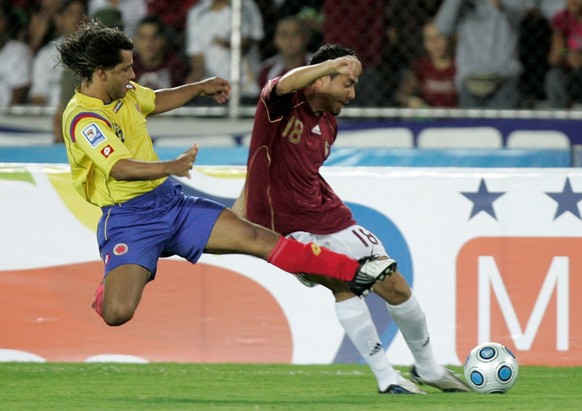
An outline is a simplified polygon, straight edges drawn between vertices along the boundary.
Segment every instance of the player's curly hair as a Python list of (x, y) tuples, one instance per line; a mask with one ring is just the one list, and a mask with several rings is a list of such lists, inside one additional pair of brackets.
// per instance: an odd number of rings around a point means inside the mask
[(319, 64), (325, 61), (341, 57), (350, 55), (351, 56), (358, 57), (355, 51), (353, 50), (338, 44), (325, 44), (318, 49), (313, 55), (309, 62), (309, 65)]
[(60, 63), (71, 70), (75, 76), (84, 81), (91, 81), (94, 72), (99, 69), (110, 69), (122, 62), (120, 50), (133, 50), (133, 42), (127, 35), (117, 28), (110, 28), (106, 26), (98, 20), (91, 20), (84, 23), (76, 32), (57, 47), (60, 54)]

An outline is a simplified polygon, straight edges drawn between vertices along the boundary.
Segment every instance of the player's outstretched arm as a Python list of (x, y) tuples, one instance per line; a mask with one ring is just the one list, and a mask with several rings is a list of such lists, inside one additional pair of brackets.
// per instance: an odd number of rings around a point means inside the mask
[(217, 77), (214, 77), (197, 82), (187, 84), (173, 88), (161, 89), (155, 91), (156, 97), (155, 108), (152, 114), (157, 114), (169, 111), (184, 105), (194, 98), (200, 96), (207, 96), (212, 98), (217, 102), (221, 104), (226, 102), (230, 96), (231, 86), (227, 80)]
[(174, 175), (177, 176), (191, 178), (190, 172), (198, 152), (198, 146), (194, 145), (175, 159), (168, 161), (149, 162), (130, 159), (120, 159), (114, 164), (110, 172), (110, 176), (119, 181), (153, 180)]

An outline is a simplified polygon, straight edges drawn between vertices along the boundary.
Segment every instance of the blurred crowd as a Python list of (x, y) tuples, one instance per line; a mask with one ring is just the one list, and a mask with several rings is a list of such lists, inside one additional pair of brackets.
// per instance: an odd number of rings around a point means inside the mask
[[(242, 104), (255, 104), (260, 90), (267, 80), (308, 62), (312, 52), (324, 43), (339, 43), (356, 51), (364, 67), (353, 104), (366, 107), (422, 107), (514, 109), (519, 108), (576, 108), (582, 106), (582, 0), (358, 0), (242, 0), (240, 85)], [(153, 88), (170, 87), (212, 76), (230, 79), (232, 2), (228, 0), (198, 0), (174, 1), (150, 0), (0, 0), (0, 107), (16, 104), (58, 106), (55, 127), (61, 122), (58, 113), (73, 94), (78, 80), (57, 64), (56, 45), (74, 32), (84, 19), (96, 19), (124, 31), (134, 39), (134, 68), (137, 82)]]

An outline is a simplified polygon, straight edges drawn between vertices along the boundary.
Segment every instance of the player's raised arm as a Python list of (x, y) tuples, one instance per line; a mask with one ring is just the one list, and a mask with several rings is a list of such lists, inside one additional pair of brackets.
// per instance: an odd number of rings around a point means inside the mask
[(325, 61), (321, 63), (299, 67), (290, 71), (281, 77), (276, 86), (276, 94), (281, 95), (290, 93), (300, 89), (304, 88), (318, 79), (328, 75), (341, 74), (345, 74), (357, 81), (357, 76), (362, 72), (362, 65), (356, 56), (344, 56), (334, 59)]

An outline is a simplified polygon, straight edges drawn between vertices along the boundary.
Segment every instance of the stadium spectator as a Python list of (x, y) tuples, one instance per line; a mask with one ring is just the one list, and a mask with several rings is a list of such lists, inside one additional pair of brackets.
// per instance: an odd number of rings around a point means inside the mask
[(4, 107), (15, 104), (21, 104), (25, 102), (31, 82), (32, 74), (32, 69), (33, 53), (31, 49), (26, 43), (11, 38), (10, 23), (14, 18), (12, 6), (9, 1), (2, 1), (0, 4), (0, 107)]
[(387, 28), (385, 18), (385, 9), (384, 0), (360, 0), (356, 9), (352, 0), (324, 0), (322, 8), (324, 17), (323, 26), (323, 35), (324, 43), (340, 44), (353, 50), (357, 53), (363, 66), (363, 71), (361, 76), (360, 95), (355, 105), (370, 106), (381, 106), (386, 105), (391, 95), (383, 74), (383, 60), (384, 48), (387, 38)]
[(114, 8), (119, 10), (121, 14), (123, 23), (123, 29), (131, 38), (135, 35), (138, 23), (141, 19), (147, 15), (148, 11), (148, 6), (146, 0), (89, 0), (88, 7), (89, 5), (89, 14), (93, 17), (98, 10), (105, 9)]
[(186, 21), (186, 17), (189, 9), (193, 7), (199, 0), (187, 0), (183, 1), (167, 0), (148, 0), (148, 15), (158, 15), (166, 27), (168, 32), (167, 36), (172, 46), (177, 53), (183, 51), (184, 43)]
[(443, 0), (391, 0), (386, 3), (386, 18), (389, 32), (394, 42), (398, 44), (399, 50), (403, 60), (402, 62), (405, 67), (409, 67), (413, 60), (425, 54), (426, 51), (423, 46), (422, 31), (418, 29), (433, 20)]
[(33, 52), (36, 53), (45, 45), (58, 36), (54, 18), (57, 12), (62, 6), (63, 0), (37, 0), (28, 4), (26, 10), (21, 10), (22, 16), (24, 16), (25, 21), (23, 25), (24, 30), (21, 34), (22, 40), (28, 44)]
[[(186, 32), (186, 53), (190, 60), (190, 72), (187, 79), (191, 82), (199, 81), (203, 78), (214, 76), (230, 79), (231, 51), (231, 2), (227, 0), (201, 0), (188, 12)], [(258, 90), (256, 78), (260, 57), (257, 43), (264, 37), (262, 18), (258, 8), (253, 0), (242, 0), (241, 38), (242, 50), (240, 73), (241, 96), (248, 100), (255, 102), (258, 95)]]
[(400, 104), (397, 100), (397, 93), (400, 86), (403, 82), (405, 76), (409, 71), (414, 60), (421, 56), (426, 52), (423, 45), (422, 32), (419, 28), (423, 27), (429, 21), (433, 19), (443, 0), (391, 0), (386, 3), (386, 26), (387, 35), (386, 44), (383, 51), (382, 66), (382, 72), (388, 97), (386, 104), (391, 106)]
[[(323, 0), (305, 0), (301, 1), (293, 0), (281, 0), (273, 2), (276, 3), (272, 9), (272, 17), (269, 21), (265, 21), (265, 31), (267, 39), (273, 39), (277, 21), (287, 17), (294, 17), (300, 20), (309, 32), (309, 42), (307, 46), (307, 50), (312, 52), (318, 49), (323, 42), (323, 22), (324, 18), (322, 8), (323, 4)], [(274, 55), (276, 51), (272, 46), (272, 42), (264, 44), (266, 56)]]
[(522, 99), (522, 107), (527, 108), (533, 108), (540, 102), (546, 99), (545, 94), (544, 85), (546, 74), (549, 68), (548, 57), (551, 41), (551, 30), (549, 22), (537, 8), (532, 8), (521, 21), (518, 33), (518, 44), (519, 60), (523, 67), (520, 79), (520, 91)]
[(185, 29), (187, 12), (200, 0), (187, 0), (178, 2), (173, 0), (148, 0), (148, 14), (159, 16), (163, 23), (168, 27), (170, 27), (177, 33), (183, 32)]
[(313, 54), (307, 51), (307, 46), (309, 39), (307, 30), (303, 25), (302, 21), (292, 16), (281, 19), (277, 24), (273, 41), (277, 54), (261, 62), (259, 66), (257, 81), (261, 90), (268, 80), (272, 78), (281, 76), (290, 70), (297, 67), (306, 65)]
[[(316, 51), (309, 65), (298, 68), (268, 82), (261, 92), (261, 101), (257, 106), (248, 157), (246, 185), (232, 210), (253, 222), (305, 243), (313, 242), (357, 258), (374, 253), (387, 256), (381, 241), (367, 229), (357, 224), (350, 210), (319, 173), (320, 169), (326, 159), (337, 136), (337, 114), (356, 97), (355, 87), (363, 67), (352, 50), (341, 46), (327, 44)], [(438, 364), (434, 357), (425, 315), (403, 276), (396, 270), (392, 275), (374, 285), (373, 291), (387, 302), (388, 309), (414, 356), (417, 364), (411, 369), (411, 378), (446, 391), (469, 391), (468, 387), (448, 370)], [(303, 284), (310, 287), (321, 284), (333, 291), (338, 320), (353, 343), (376, 377), (378, 392), (390, 394), (424, 394), (413, 382), (402, 377), (389, 363), (366, 303), (341, 282), (326, 278), (304, 275), (298, 277)]]
[(306, 272), (345, 280), (359, 293), (366, 291), (378, 280), (390, 275), (394, 266), (393, 260), (377, 257), (368, 257), (359, 261), (312, 244), (306, 244), (287, 239), (272, 231), (241, 219), (224, 206), (211, 200), (184, 194), (180, 184), (174, 184), (167, 177), (174, 176), (189, 177), (199, 149), (195, 144), (174, 160), (159, 162), (146, 126), (146, 117), (176, 109), (197, 96), (210, 96), (218, 103), (226, 103), (231, 90), (229, 81), (215, 77), (169, 89), (152, 90), (132, 81), (135, 76), (132, 69), (132, 40), (121, 31), (106, 27), (98, 22), (91, 22), (58, 46), (62, 62), (80, 78), (81, 83), (62, 116), (66, 148), (71, 170), (73, 185), (85, 200), (102, 208), (103, 215), (98, 224), (99, 251), (104, 263), (104, 279), (96, 292), (94, 308), (109, 326), (123, 325), (133, 317), (147, 283), (155, 278), (158, 259), (178, 254), (194, 264), (203, 253), (239, 253), (259, 257), (282, 269), (292, 273)]
[(175, 87), (184, 83), (188, 68), (187, 62), (178, 56), (169, 45), (167, 36), (166, 27), (158, 16), (154, 15), (150, 15), (142, 19), (138, 25), (134, 41), (135, 48), (133, 68), (136, 76), (136, 82), (144, 86), (155, 89)]
[(521, 102), (519, 87), (519, 79), (522, 69), (517, 52), (517, 32), (521, 20), (531, 7), (531, 0), (445, 0), (436, 15), (436, 22), (440, 31), (447, 36), (459, 35), (455, 54), (456, 62), (456, 85), (459, 98), (459, 107), (466, 108), (517, 109)]
[(55, 40), (50, 42), (40, 49), (34, 58), (32, 84), (29, 94), (29, 103), (37, 105), (42, 105), (57, 106), (60, 99), (60, 85), (63, 68), (57, 64), (58, 60), (58, 52), (56, 45), (61, 43), (67, 37), (76, 31), (83, 18), (87, 14), (86, 2), (83, 0), (65, 0), (55, 16), (55, 23), (60, 36)]
[(566, 0), (566, 8), (556, 13), (551, 20), (552, 34), (551, 48), (548, 59), (551, 67), (546, 74), (546, 93), (549, 105), (553, 108), (567, 108), (577, 103), (582, 103), (582, 0)]
[(101, 8), (97, 10), (91, 14), (91, 18), (98, 20), (107, 26), (113, 28), (117, 28), (120, 30), (125, 31), (125, 22), (124, 22), (121, 10), (115, 7), (109, 7), (107, 8)]
[(455, 74), (455, 64), (451, 45), (447, 37), (442, 35), (438, 30), (433, 21), (425, 24), (423, 28), (423, 43), (427, 54), (413, 61), (411, 68), (405, 76), (396, 95), (396, 99), (401, 106), (409, 108), (444, 107), (457, 107), (457, 94), (454, 82)]
[(522, 107), (527, 108), (548, 107), (547, 98), (545, 90), (545, 79), (550, 66), (548, 57), (550, 52), (552, 39), (551, 18), (565, 6), (565, 0), (532, 0), (532, 7), (520, 23), (518, 42), (519, 59), (523, 67), (520, 82), (520, 87), (522, 98)]

